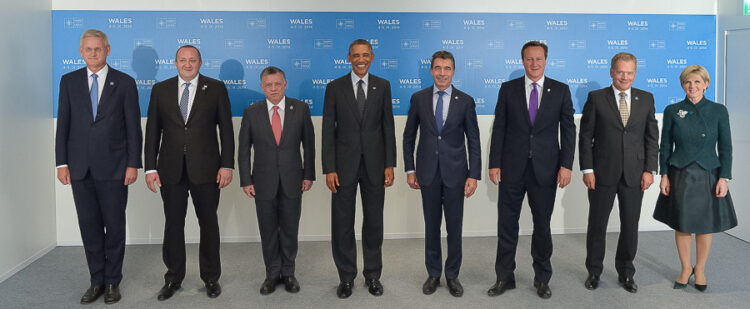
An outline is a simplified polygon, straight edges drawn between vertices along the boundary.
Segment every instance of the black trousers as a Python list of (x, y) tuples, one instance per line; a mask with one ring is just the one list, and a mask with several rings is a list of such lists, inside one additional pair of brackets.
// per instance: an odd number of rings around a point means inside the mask
[(124, 184), (124, 179), (118, 180), (96, 180), (92, 178), (90, 172), (81, 180), (72, 180), (71, 185), (82, 239), (90, 275), (91, 285), (113, 284), (118, 286), (122, 279), (122, 268), (125, 248), (126, 228), (126, 208), (128, 193), (128, 188)]
[(514, 272), (516, 267), (515, 258), (519, 231), (518, 222), (524, 197), (528, 191), (528, 200), (532, 215), (534, 227), (531, 245), (531, 253), (535, 275), (534, 280), (544, 283), (548, 283), (552, 274), (552, 266), (550, 260), (553, 249), (550, 227), (550, 222), (554, 206), (556, 191), (556, 184), (548, 185), (540, 185), (536, 178), (531, 161), (528, 159), (522, 180), (516, 183), (502, 181), (499, 186), (498, 217), (498, 242), (495, 269), (498, 281), (515, 281)]
[(186, 261), (184, 227), (189, 195), (192, 195), (193, 204), (200, 228), (199, 262), (200, 270), (200, 276), (203, 281), (218, 280), (221, 274), (220, 253), (220, 239), (217, 212), (220, 194), (220, 190), (216, 183), (194, 184), (188, 178), (186, 166), (183, 166), (183, 172), (180, 181), (176, 184), (162, 184), (161, 193), (164, 204), (165, 221), (163, 252), (163, 260), (168, 270), (164, 277), (166, 282), (181, 283), (185, 276)]
[(364, 163), (364, 158), (361, 158), (357, 181), (351, 184), (343, 184), (338, 187), (338, 193), (332, 194), (332, 253), (341, 281), (351, 281), (356, 277), (357, 271), (356, 243), (354, 231), (357, 186), (359, 185), (361, 196), (363, 213), (362, 234), (362, 246), (364, 267), (363, 274), (366, 279), (379, 279), (382, 271), (383, 216), (384, 199), (385, 189), (382, 183), (376, 184), (370, 183)]
[(419, 184), (422, 197), (425, 226), (425, 263), (429, 277), (440, 278), (442, 271), (441, 226), (444, 212), (445, 216), (447, 235), (447, 258), (445, 262), (445, 278), (454, 279), (458, 277), (462, 259), (462, 228), (464, 201), (464, 187), (460, 185), (453, 187), (447, 187), (442, 180), (439, 168), (431, 185)]
[(255, 199), (256, 210), (262, 246), (263, 257), (266, 269), (266, 274), (267, 278), (276, 278), (280, 276), (293, 276), (295, 272), (295, 260), (298, 249), (298, 234), (301, 211), (301, 197), (295, 198), (286, 197), (282, 192), (281, 183), (280, 181), (275, 199), (265, 200)]
[(615, 259), (615, 267), (619, 275), (623, 277), (632, 277), (635, 272), (633, 261), (637, 252), (638, 230), (638, 224), (640, 216), (643, 193), (638, 186), (628, 186), (622, 177), (617, 185), (606, 186), (596, 183), (596, 190), (588, 190), (589, 206), (589, 213), (586, 243), (587, 247), (586, 267), (589, 273), (595, 275), (600, 275), (603, 270), (603, 263), (606, 245), (606, 234), (608, 221), (613, 205), (615, 194), (618, 198), (621, 230), (619, 237)]

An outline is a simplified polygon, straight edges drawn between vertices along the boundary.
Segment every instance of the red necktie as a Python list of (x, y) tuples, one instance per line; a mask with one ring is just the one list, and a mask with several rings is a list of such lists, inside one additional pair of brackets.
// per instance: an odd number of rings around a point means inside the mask
[(277, 105), (273, 106), (274, 111), (272, 117), (272, 129), (277, 145), (280, 145), (281, 132), (282, 128), (281, 127), (281, 122), (280, 115), (278, 112), (279, 107)]

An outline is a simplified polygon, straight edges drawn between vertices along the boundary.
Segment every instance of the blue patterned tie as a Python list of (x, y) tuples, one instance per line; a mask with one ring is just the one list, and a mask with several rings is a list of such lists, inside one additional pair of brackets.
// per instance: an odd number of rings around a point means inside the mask
[(437, 92), (438, 96), (438, 98), (435, 110), (435, 119), (437, 127), (438, 133), (440, 133), (442, 129), (443, 125), (443, 96), (446, 92), (441, 90)]
[(191, 84), (189, 81), (184, 84), (185, 88), (180, 99), (179, 105), (183, 120), (186, 124), (187, 119), (189, 96), (189, 88)]
[(98, 78), (97, 74), (94, 73), (91, 75), (93, 79), (90, 91), (90, 97), (93, 115), (93, 119), (95, 120), (96, 118), (98, 106)]

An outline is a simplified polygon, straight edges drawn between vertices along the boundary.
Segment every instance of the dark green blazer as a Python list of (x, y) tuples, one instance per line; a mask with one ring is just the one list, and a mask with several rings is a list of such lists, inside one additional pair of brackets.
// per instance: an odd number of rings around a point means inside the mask
[(665, 108), (663, 116), (663, 124), (660, 151), (660, 174), (668, 174), (668, 166), (674, 166), (678, 168), (683, 168), (693, 162), (708, 170), (719, 168), (719, 177), (731, 179), (732, 149), (728, 112), (725, 106), (711, 101), (704, 97), (699, 103), (693, 104), (687, 98), (680, 102), (669, 105)]

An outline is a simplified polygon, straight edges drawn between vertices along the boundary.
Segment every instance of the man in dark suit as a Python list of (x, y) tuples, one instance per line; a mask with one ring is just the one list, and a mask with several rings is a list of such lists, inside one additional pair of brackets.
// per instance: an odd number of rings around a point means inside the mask
[(326, 185), (332, 192), (332, 250), (340, 281), (336, 294), (341, 298), (348, 298), (352, 292), (353, 280), (357, 273), (354, 225), (356, 189), (359, 184), (362, 201), (363, 216), (362, 237), (365, 282), (371, 295), (382, 295), (383, 287), (379, 280), (382, 269), (383, 213), (385, 188), (391, 186), (394, 178), (393, 169), (396, 165), (395, 135), (390, 86), (389, 81), (368, 73), (373, 57), (372, 47), (367, 40), (357, 39), (349, 45), (348, 59), (353, 67), (351, 72), (329, 83), (326, 88), (323, 112), (322, 147), (322, 167), (326, 177)]
[(497, 280), (487, 293), (491, 296), (501, 295), (505, 290), (515, 288), (515, 256), (518, 239), (518, 221), (524, 196), (527, 192), (534, 225), (531, 247), (535, 276), (533, 282), (539, 297), (551, 298), (551, 291), (548, 284), (552, 274), (550, 259), (553, 250), (550, 229), (550, 222), (555, 201), (556, 183), (563, 189), (570, 181), (575, 145), (575, 133), (574, 114), (569, 87), (565, 84), (544, 76), (548, 47), (539, 41), (530, 41), (522, 47), (522, 57), (525, 73), (523, 77), (503, 83), (499, 91), (491, 142), (489, 172), (491, 181), (499, 185), (498, 216), (498, 245), (495, 269)]
[(56, 154), (57, 176), (62, 185), (71, 184), (83, 243), (90, 273), (90, 287), (79, 301), (84, 304), (94, 302), (102, 293), (106, 304), (118, 302), (121, 296), (118, 286), (121, 281), (125, 244), (126, 218), (125, 214), (129, 185), (136, 181), (138, 168), (142, 167), (141, 158), (142, 136), (140, 123), (141, 119), (136, 85), (133, 78), (107, 65), (106, 58), (110, 52), (110, 46), (106, 34), (98, 30), (89, 29), (82, 36), (79, 51), (87, 67), (63, 75), (60, 82), (56, 139)]
[[(284, 72), (277, 67), (269, 66), (260, 73), (261, 87), (267, 98), (245, 108), (239, 138), (238, 161), (240, 176), (240, 185), (248, 197), (255, 198), (256, 209), (266, 271), (266, 278), (261, 286), (260, 293), (264, 295), (272, 293), (279, 282), (283, 282), (287, 291), (295, 293), (301, 288), (294, 275), (302, 193), (310, 189), (314, 180), (315, 160), (314, 132), (309, 109), (306, 103), (292, 98), (285, 97), (286, 81)], [(251, 170), (251, 147), (255, 152)], [(304, 162), (300, 153), (300, 144), (304, 149)]]
[(637, 248), (638, 227), (643, 193), (653, 182), (653, 173), (657, 171), (658, 160), (658, 130), (652, 93), (631, 87), (636, 73), (637, 60), (634, 55), (622, 52), (615, 55), (611, 61), (610, 75), (612, 79), (612, 86), (589, 92), (583, 111), (579, 141), (580, 167), (583, 172), (583, 181), (588, 189), (589, 211), (587, 234), (587, 251), (586, 266), (589, 274), (584, 284), (586, 288), (592, 290), (597, 288), (603, 268), (607, 225), (616, 194), (618, 198), (621, 227), (615, 260), (615, 266), (618, 273), (618, 280), (626, 290), (633, 293), (637, 292), (637, 286), (633, 279), (635, 271), (633, 264)]
[[(164, 204), (165, 224), (163, 251), (163, 260), (168, 269), (165, 275), (165, 284), (159, 292), (158, 300), (169, 299), (181, 285), (185, 275), (185, 256), (184, 224), (187, 209), (188, 195), (192, 195), (193, 204), (200, 226), (200, 245), (199, 254), (200, 276), (205, 283), (207, 295), (212, 298), (218, 297), (222, 290), (218, 282), (221, 271), (219, 248), (220, 242), (217, 212), (221, 188), (225, 187), (231, 182), (234, 162), (234, 142), (230, 104), (225, 85), (220, 81), (198, 74), (202, 62), (199, 50), (195, 46), (185, 45), (177, 50), (175, 62), (179, 75), (154, 85), (151, 96), (146, 129), (145, 154), (146, 182), (149, 189), (156, 193), (155, 183), (159, 186)], [(217, 125), (221, 144), (220, 149), (217, 137)]]
[[(441, 242), (441, 224), (444, 211), (448, 236), (448, 254), (445, 264), (445, 276), (450, 293), (457, 298), (463, 295), (463, 288), (458, 278), (462, 257), (461, 240), (464, 196), (469, 198), (476, 190), (477, 180), (481, 179), (481, 152), (478, 127), (474, 99), (451, 85), (455, 70), (455, 60), (452, 54), (446, 51), (438, 51), (432, 55), (431, 69), (434, 85), (412, 94), (406, 125), (403, 135), (404, 164), (407, 175), (407, 182), (410, 187), (421, 191), (425, 224), (425, 262), (428, 274), (428, 278), (423, 285), (423, 293), (427, 295), (434, 293), (439, 283), (442, 271)], [(417, 155), (418, 166), (415, 171), (414, 149), (419, 128), (419, 143)], [(466, 156), (468, 140), (469, 161)]]

